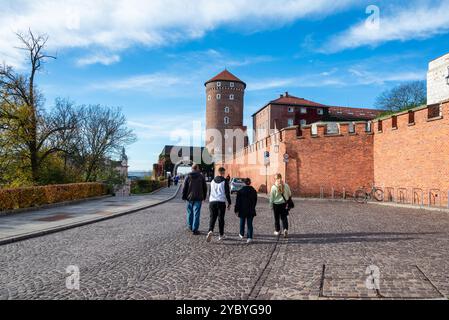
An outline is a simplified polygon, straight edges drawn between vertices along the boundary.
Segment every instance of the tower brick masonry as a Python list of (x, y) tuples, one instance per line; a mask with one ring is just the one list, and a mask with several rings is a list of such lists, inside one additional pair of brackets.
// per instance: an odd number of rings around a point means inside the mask
[[(225, 70), (205, 83), (206, 91), (206, 147), (212, 155), (217, 156), (223, 155), (227, 152), (231, 154), (238, 151), (232, 140), (234, 137), (226, 132), (228, 130), (242, 130), (246, 135), (246, 128), (243, 124), (244, 96), (246, 84), (227, 70)], [(225, 146), (235, 146), (229, 150), (225, 150)]]

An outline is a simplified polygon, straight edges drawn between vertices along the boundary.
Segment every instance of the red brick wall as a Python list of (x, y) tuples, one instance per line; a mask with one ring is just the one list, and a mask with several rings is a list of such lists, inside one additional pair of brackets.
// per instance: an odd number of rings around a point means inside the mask
[(315, 196), (320, 194), (321, 186), (325, 195), (330, 195), (333, 187), (336, 196), (341, 197), (344, 190), (352, 195), (358, 187), (369, 186), (374, 181), (373, 170), (373, 135), (365, 132), (365, 123), (357, 123), (355, 134), (349, 134), (348, 124), (341, 124), (340, 129), (341, 134), (333, 136), (325, 136), (325, 126), (318, 127), (318, 133), (316, 137), (311, 136), (310, 128), (302, 129), (302, 137), (295, 139), (294, 130), (286, 130), (286, 141), (288, 153), (291, 158), (287, 166), (288, 177), (287, 181), (295, 193), (304, 196)]
[[(436, 201), (439, 206), (440, 197), (442, 205), (447, 205), (447, 194), (449, 190), (449, 101), (442, 106), (442, 119), (428, 121), (428, 112), (427, 108), (415, 112), (415, 125), (408, 125), (409, 114), (398, 115), (397, 120), (397, 129), (392, 129), (392, 118), (386, 119), (382, 121), (383, 132), (377, 132), (377, 122), (373, 127), (376, 132), (374, 140), (374, 175), (376, 185), (386, 188), (396, 199), (401, 192), (407, 197), (409, 202), (415, 197), (415, 201), (421, 202), (421, 194), (424, 194), (424, 204), (428, 204), (429, 192), (435, 189), (431, 196), (432, 204)], [(423, 190), (417, 190), (413, 193), (413, 188), (418, 188)]]
[[(297, 137), (297, 128), (284, 129), (279, 133), (256, 143), (245, 150), (243, 155), (237, 155), (236, 160), (243, 164), (231, 164), (225, 165), (232, 177), (250, 177), (253, 181), (253, 185), (260, 191), (265, 191), (267, 179), (269, 189), (274, 181), (274, 174), (279, 173), (283, 174), (295, 195), (308, 196), (318, 196), (322, 186), (326, 194), (330, 194), (333, 187), (336, 192), (342, 193), (344, 189), (352, 194), (359, 186), (366, 186), (373, 182), (373, 135), (365, 133), (365, 123), (357, 124), (357, 134), (348, 134), (348, 125), (341, 125), (341, 135), (335, 136), (325, 136), (323, 127), (319, 127), (317, 137), (312, 137), (310, 128), (303, 129), (301, 137)], [(268, 168), (268, 179), (266, 178), (265, 167), (262, 160), (264, 151), (270, 151), (271, 155), (270, 164)], [(289, 153), (290, 159), (287, 165), (282, 161), (285, 153)], [(260, 160), (256, 165), (253, 161), (256, 157)]]

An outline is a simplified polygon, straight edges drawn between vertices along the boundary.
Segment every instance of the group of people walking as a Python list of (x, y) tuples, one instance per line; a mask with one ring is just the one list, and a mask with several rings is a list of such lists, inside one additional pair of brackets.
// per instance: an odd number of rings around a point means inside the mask
[[(193, 165), (192, 171), (186, 178), (184, 182), (182, 198), (187, 202), (187, 225), (189, 230), (195, 235), (199, 235), (200, 218), (202, 205), (204, 201), (209, 200), (209, 210), (210, 214), (209, 229), (206, 240), (207, 242), (211, 242), (217, 220), (219, 232), (218, 237), (218, 241), (225, 240), (225, 221), (226, 211), (231, 211), (232, 203), (229, 180), (226, 176), (226, 168), (219, 168), (217, 177), (211, 182), (210, 191), (198, 165)], [(289, 212), (294, 206), (291, 199), (292, 195), (289, 185), (284, 182), (281, 174), (277, 174), (269, 196), (269, 204), (273, 212), (274, 220), (274, 235), (278, 237), (282, 233), (284, 237), (288, 237), (288, 232), (289, 224), (288, 220)], [(254, 232), (253, 223), (254, 219), (257, 215), (256, 209), (258, 197), (257, 192), (251, 185), (251, 179), (245, 179), (245, 186), (237, 192), (236, 202), (234, 208), (234, 212), (240, 220), (240, 229), (239, 236), (244, 241), (246, 232), (247, 243), (251, 243), (254, 238)]]

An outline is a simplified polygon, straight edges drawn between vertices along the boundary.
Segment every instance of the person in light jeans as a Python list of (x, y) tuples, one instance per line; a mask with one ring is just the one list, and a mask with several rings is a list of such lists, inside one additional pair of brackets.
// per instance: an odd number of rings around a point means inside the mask
[(206, 200), (207, 196), (208, 187), (206, 181), (204, 177), (201, 173), (198, 165), (195, 163), (192, 167), (192, 171), (186, 178), (184, 182), (182, 199), (187, 202), (187, 225), (189, 230), (193, 232), (194, 235), (199, 235), (200, 219), (202, 204), (202, 202)]

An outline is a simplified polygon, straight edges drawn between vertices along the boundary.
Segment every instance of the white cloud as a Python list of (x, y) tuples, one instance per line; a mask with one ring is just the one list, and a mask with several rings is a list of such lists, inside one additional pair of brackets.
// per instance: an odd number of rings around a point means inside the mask
[(325, 0), (231, 0), (221, 1), (199, 0), (194, 1), (174, 0), (118, 0), (114, 1), (94, 0), (68, 0), (64, 1), (44, 0), (39, 1), (21, 0), (2, 2), (0, 14), (0, 59), (15, 65), (21, 65), (21, 57), (14, 47), (18, 42), (13, 32), (31, 29), (36, 33), (45, 33), (50, 36), (49, 49), (60, 49), (81, 47), (87, 49), (106, 49), (110, 51), (120, 51), (134, 45), (143, 45), (148, 47), (165, 46), (181, 41), (186, 41), (202, 37), (209, 31), (222, 26), (238, 31), (243, 30), (256, 31), (285, 24), (306, 17), (333, 14), (358, 1), (354, 0), (329, 1)]
[(306, 88), (329, 87), (342, 87), (364, 85), (382, 85), (391, 82), (403, 82), (419, 80), (425, 80), (426, 76), (426, 70), (409, 70), (405, 68), (402, 69), (370, 71), (370, 70), (360, 66), (353, 66), (343, 70), (332, 69), (330, 72), (317, 72), (316, 74), (310, 73), (296, 77), (259, 79), (255, 81), (250, 81), (248, 87), (248, 91), (256, 91), (280, 88), (284, 90), (290, 87)]
[(359, 23), (347, 30), (331, 38), (321, 50), (321, 51), (330, 53), (365, 46), (369, 46), (374, 47), (386, 42), (393, 41), (406, 41), (414, 39), (422, 40), (427, 39), (439, 34), (447, 33), (449, 30), (449, 1), (440, 1), (437, 5), (433, 4), (424, 4), (420, 2), (417, 4), (406, 7), (395, 7), (388, 13), (384, 13), (381, 7), (380, 23), (379, 28), (372, 28), (364, 22)]
[(204, 132), (205, 128), (203, 119), (205, 115), (199, 114), (184, 114), (165, 116), (156, 114), (148, 119), (133, 119), (128, 121), (128, 126), (134, 130), (140, 141), (155, 141), (158, 145), (163, 141), (175, 145), (203, 145), (204, 139)]
[(116, 54), (110, 55), (100, 54), (96, 54), (94, 55), (88, 56), (81, 58), (80, 58), (75, 62), (79, 66), (85, 66), (95, 64), (100, 64), (108, 66), (109, 65), (120, 62), (120, 56)]
[(185, 84), (189, 82), (190, 80), (181, 76), (161, 73), (155, 73), (151, 74), (147, 74), (135, 76), (117, 80), (108, 81), (91, 85), (91, 89), (112, 91), (119, 90), (131, 90), (136, 91), (153, 92), (165, 88), (170, 88), (176, 85)]

